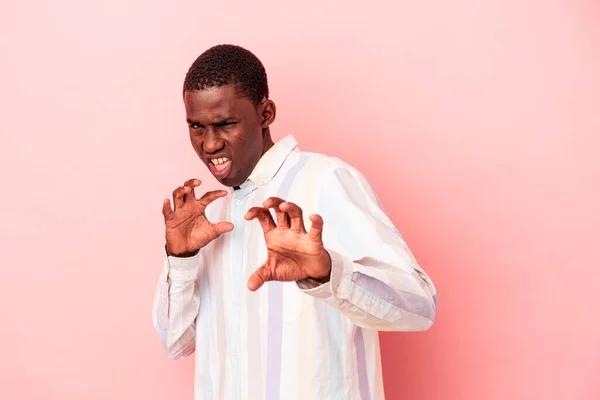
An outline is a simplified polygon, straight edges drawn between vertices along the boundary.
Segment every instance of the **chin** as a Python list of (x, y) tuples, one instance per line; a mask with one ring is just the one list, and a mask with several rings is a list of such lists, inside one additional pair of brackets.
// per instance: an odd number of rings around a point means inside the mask
[(240, 183), (237, 183), (238, 179), (235, 179), (235, 177), (230, 177), (228, 176), (218, 181), (223, 185), (229, 187), (239, 186), (244, 182)]

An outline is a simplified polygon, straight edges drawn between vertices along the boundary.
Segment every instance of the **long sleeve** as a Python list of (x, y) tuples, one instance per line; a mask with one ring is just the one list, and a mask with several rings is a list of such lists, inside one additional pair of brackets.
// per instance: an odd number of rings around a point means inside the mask
[(332, 259), (331, 281), (322, 285), (310, 279), (298, 282), (298, 286), (307, 294), (326, 302), (351, 319), (356, 326), (384, 331), (418, 331), (428, 329), (433, 323), (437, 307), (436, 289), (428, 276), (418, 264), (400, 234), (381, 207), (374, 192), (362, 174), (350, 166), (336, 168), (325, 176), (315, 208), (324, 219), (323, 242)]
[(168, 357), (174, 359), (185, 357), (193, 353), (195, 349), (196, 323), (196, 318), (198, 314), (200, 297), (198, 279), (198, 274), (202, 261), (201, 253), (187, 259), (168, 256), (165, 251), (164, 258), (164, 264), (155, 295), (153, 305), (153, 323)]

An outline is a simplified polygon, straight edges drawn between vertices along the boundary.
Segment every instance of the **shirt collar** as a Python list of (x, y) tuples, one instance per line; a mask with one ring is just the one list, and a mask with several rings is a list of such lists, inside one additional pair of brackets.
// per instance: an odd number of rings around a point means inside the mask
[(264, 154), (262, 156), (247, 180), (239, 188), (243, 188), (249, 185), (261, 186), (266, 184), (274, 177), (281, 167), (286, 159), (293, 150), (297, 148), (297, 141), (291, 134), (276, 143)]

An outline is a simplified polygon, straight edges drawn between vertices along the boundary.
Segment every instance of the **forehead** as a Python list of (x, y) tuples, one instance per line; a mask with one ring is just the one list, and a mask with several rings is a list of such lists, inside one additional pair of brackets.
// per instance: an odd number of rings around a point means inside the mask
[(238, 96), (233, 85), (224, 85), (226, 86), (213, 87), (202, 90), (194, 91), (184, 91), (184, 100), (187, 117), (189, 119), (198, 121), (209, 119), (221, 119), (235, 117), (241, 117), (254, 110), (254, 104), (247, 98)]

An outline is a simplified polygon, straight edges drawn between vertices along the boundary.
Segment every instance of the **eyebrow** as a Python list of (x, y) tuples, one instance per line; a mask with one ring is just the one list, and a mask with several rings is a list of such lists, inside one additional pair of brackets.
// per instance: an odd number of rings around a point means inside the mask
[[(229, 118), (224, 118), (210, 125), (215, 125), (217, 126), (224, 125), (230, 122), (233, 122), (234, 118), (232, 117), (227, 117)], [(190, 124), (194, 124), (202, 126), (204, 126), (204, 125), (197, 121), (189, 119), (187, 119), (187, 123)]]

